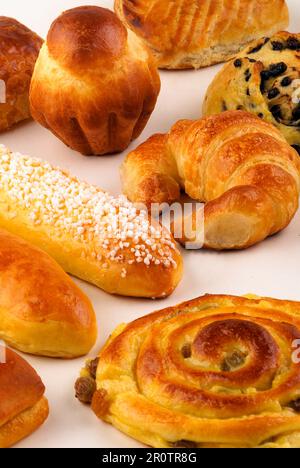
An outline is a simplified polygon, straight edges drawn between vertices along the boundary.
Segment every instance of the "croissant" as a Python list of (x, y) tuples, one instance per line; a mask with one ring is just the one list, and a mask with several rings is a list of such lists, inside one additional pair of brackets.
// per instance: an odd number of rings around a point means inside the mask
[(289, 22), (288, 9), (285, 0), (240, 0), (236, 2), (228, 0), (115, 0), (115, 11), (126, 26), (142, 37), (146, 44), (150, 46), (157, 59), (161, 68), (177, 69), (188, 68), (199, 68), (226, 60), (241, 50), (246, 44), (267, 34), (271, 35), (287, 27)]
[(96, 361), (88, 363), (76, 385), (77, 397), (84, 401), (89, 384), (94, 386), (91, 402), (92, 408), (97, 416), (138, 441), (155, 448), (300, 448), (300, 354), (299, 350), (300, 326), (300, 303), (263, 298), (207, 295), (189, 302), (144, 317), (130, 324), (118, 327), (107, 342)]
[(45, 388), (40, 378), (31, 366), (23, 359), (11, 350), (0, 345), (0, 448), (7, 448), (12, 446), (35, 431), (44, 423), (48, 416), (49, 411), (47, 399), (44, 396)]
[[(220, 250), (225, 249), (243, 249), (262, 241), (267, 237), (284, 229), (291, 221), (297, 210), (300, 185), (300, 165), (298, 153), (287, 144), (281, 133), (273, 126), (265, 122), (252, 114), (240, 111), (232, 111), (194, 121), (183, 120), (175, 124), (168, 135), (155, 135), (128, 155), (121, 169), (124, 192), (131, 201), (143, 203), (150, 207), (152, 203), (171, 203), (179, 199), (181, 188), (193, 199), (206, 202), (204, 213), (204, 247)], [(190, 237), (182, 235), (181, 242), (193, 241), (197, 236), (197, 213), (193, 212), (191, 222), (193, 226)]]
[(36, 64), (31, 84), (30, 95), (31, 112), (36, 121), (50, 130), (67, 145), (73, 149), (86, 155), (100, 155), (122, 151), (142, 132), (155, 106), (160, 89), (160, 80), (156, 65), (151, 53), (139, 38), (124, 26), (114, 13), (106, 9), (94, 6), (84, 6), (64, 12), (51, 26), (46, 42), (42, 48)]
[(0, 131), (4, 131), (10, 128), (17, 123), (30, 118), (29, 101), (29, 88), (34, 66), (43, 42), (40, 37), (25, 26), (14, 19), (0, 16)]
[(280, 32), (274, 36), (261, 39), (252, 43), (232, 61), (225, 65), (215, 78), (208, 89), (205, 99), (203, 109), (204, 115), (213, 115), (228, 110), (241, 109), (255, 114), (266, 121), (275, 125), (282, 133), (290, 144), (295, 146), (300, 154), (300, 97), (299, 92), (300, 84), (300, 34), (293, 34), (286, 32)]

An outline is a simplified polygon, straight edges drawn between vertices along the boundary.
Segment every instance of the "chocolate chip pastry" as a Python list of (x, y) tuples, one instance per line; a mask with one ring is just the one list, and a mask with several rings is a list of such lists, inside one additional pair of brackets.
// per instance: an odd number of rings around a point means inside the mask
[(122, 325), (116, 329), (101, 352), (98, 360), (89, 362), (76, 383), (76, 396), (85, 403), (91, 402), (92, 410), (101, 419), (141, 442), (156, 448), (249, 448), (259, 447), (270, 448), (300, 448), (300, 363), (297, 345), (300, 335), (300, 303), (253, 297), (207, 296), (147, 316), (127, 325)]
[(216, 114), (228, 110), (246, 110), (273, 124), (279, 128), (290, 144), (300, 152), (300, 34), (291, 34), (287, 32), (281, 32), (270, 38), (264, 38), (254, 42), (244, 50), (241, 54), (224, 66), (224, 67), (216, 77), (208, 89), (204, 105), (204, 115)]

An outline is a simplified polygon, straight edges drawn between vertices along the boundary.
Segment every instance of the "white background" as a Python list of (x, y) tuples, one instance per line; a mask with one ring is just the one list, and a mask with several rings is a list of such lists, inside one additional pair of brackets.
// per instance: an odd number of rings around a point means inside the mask
[[(206, 251), (184, 252), (185, 272), (183, 282), (169, 299), (158, 302), (112, 297), (93, 287), (78, 281), (83, 290), (90, 296), (98, 317), (99, 339), (92, 355), (96, 354), (112, 330), (121, 322), (127, 322), (153, 311), (208, 293), (244, 294), (251, 293), (289, 299), (300, 300), (299, 282), (300, 260), (300, 213), (290, 226), (282, 233), (246, 251), (231, 253), (218, 253)], [(77, 402), (74, 397), (73, 385), (85, 360), (65, 361), (27, 357), (30, 363), (36, 368), (45, 383), (50, 406), (50, 417), (44, 426), (17, 446), (34, 448), (57, 447), (94, 447), (140, 447), (137, 443), (126, 437), (113, 428), (99, 421), (90, 410)], [(84, 179), (116, 194), (120, 192), (119, 167), (125, 155), (94, 158), (86, 158), (68, 149), (49, 132), (32, 121), (21, 125), (9, 132), (0, 135), (0, 142), (14, 150), (42, 158), (65, 168)], [(207, 70), (179, 72), (161, 72), (162, 89), (156, 109), (146, 129), (140, 138), (132, 144), (132, 148), (154, 133), (168, 131), (171, 125), (180, 118), (200, 118), (203, 98), (208, 86), (219, 67), (212, 67)], [(1, 0), (0, 14), (14, 17), (45, 37), (51, 23), (63, 10), (84, 4), (81, 0)], [(299, 0), (289, 0), (291, 19), (290, 31), (299, 32), (300, 16)], [(96, 5), (112, 7), (113, 1), (99, 0)]]

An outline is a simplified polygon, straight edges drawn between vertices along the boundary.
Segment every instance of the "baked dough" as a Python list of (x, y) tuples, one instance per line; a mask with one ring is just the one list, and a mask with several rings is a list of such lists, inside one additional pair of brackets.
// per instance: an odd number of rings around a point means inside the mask
[[(100, 354), (96, 377), (97, 388), (92, 401), (92, 409), (100, 419), (114, 425), (117, 429), (147, 445), (157, 448), (249, 448), (259, 447), (286, 448), (300, 448), (300, 380), (299, 347), (300, 329), (300, 303), (263, 298), (208, 295), (144, 317), (128, 325), (121, 325), (113, 334)], [(82, 371), (82, 378), (86, 378), (87, 370)]]
[(97, 333), (96, 317), (92, 306), (88, 298), (75, 284), (54, 260), (45, 253), (18, 237), (0, 228), (0, 338), (13, 347), (23, 352), (38, 355), (63, 358), (74, 358), (87, 354), (95, 344)]
[(270, 38), (263, 38), (250, 44), (244, 51), (226, 65), (217, 75), (208, 89), (203, 108), (204, 115), (210, 115), (219, 113), (225, 110), (233, 110), (240, 109), (252, 112), (266, 121), (275, 125), (282, 133), (291, 145), (296, 145), (296, 149), (300, 152), (300, 97), (299, 93), (300, 73), (300, 34), (293, 34), (286, 32), (281, 32)]
[(146, 211), (139, 211), (123, 196), (115, 198), (97, 187), (80, 181), (66, 172), (34, 158), (13, 153), (0, 145), (0, 226), (21, 237), (45, 251), (52, 257), (68, 272), (103, 289), (107, 292), (120, 295), (155, 298), (164, 297), (172, 293), (182, 277), (182, 258), (170, 233), (154, 221), (150, 221)]
[(0, 16), (0, 131), (7, 130), (17, 123), (30, 118), (29, 103), (29, 88), (34, 66), (43, 42), (40, 37), (25, 26), (14, 19)]
[[(144, 203), (149, 206), (153, 203), (171, 203), (180, 199), (180, 190), (183, 189), (192, 198), (206, 203), (204, 211), (204, 247), (218, 250), (247, 248), (284, 229), (294, 217), (298, 206), (300, 183), (300, 163), (298, 155), (286, 142), (283, 136), (274, 126), (267, 123), (252, 114), (240, 111), (232, 111), (194, 121), (183, 120), (174, 125), (168, 135), (155, 135), (128, 155), (122, 167), (123, 190), (131, 201)], [(177, 219), (174, 227), (176, 235), (183, 244), (196, 241), (200, 237), (203, 222), (199, 227), (195, 210), (191, 218), (187, 217)], [(176, 230), (182, 219), (184, 229)], [(189, 224), (193, 227), (192, 232), (188, 233)]]
[(199, 68), (226, 60), (238, 52), (249, 42), (267, 34), (271, 35), (287, 27), (289, 22), (288, 8), (284, 0), (186, 0), (115, 0), (115, 11), (124, 24), (144, 39), (145, 43), (149, 45), (157, 58), (161, 68), (177, 69), (188, 68)]
[(48, 407), (48, 403), (44, 395), (45, 388), (40, 378), (29, 364), (25, 360), (9, 349), (0, 346), (1, 357), (5, 356), (5, 362), (0, 361), (0, 448), (6, 448), (10, 447), (29, 435), (44, 423), (48, 416), (49, 411)]
[(52, 25), (48, 34), (47, 41), (42, 48), (36, 65), (31, 84), (30, 99), (32, 115), (40, 124), (49, 129), (66, 144), (75, 150), (87, 155), (100, 155), (123, 151), (131, 141), (140, 135), (152, 113), (160, 90), (160, 80), (156, 64), (150, 51), (132, 31), (126, 29), (114, 13), (106, 9), (94, 6), (84, 6), (67, 11), (60, 16)]

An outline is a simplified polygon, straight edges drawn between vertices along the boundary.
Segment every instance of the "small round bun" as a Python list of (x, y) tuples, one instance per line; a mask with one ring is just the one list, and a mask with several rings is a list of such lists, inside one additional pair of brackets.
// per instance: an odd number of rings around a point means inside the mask
[(30, 118), (29, 103), (29, 90), (31, 78), (36, 60), (43, 41), (40, 37), (25, 26), (14, 19), (2, 16), (0, 16), (0, 131), (4, 131), (21, 121)]
[(48, 34), (47, 42), (42, 49), (36, 65), (31, 87), (30, 98), (32, 114), (37, 121), (50, 130), (72, 149), (87, 155), (101, 155), (123, 151), (143, 130), (155, 106), (160, 89), (160, 81), (155, 62), (149, 50), (132, 31), (128, 31), (114, 13), (109, 10), (94, 6), (85, 6), (66, 11), (53, 23)]

